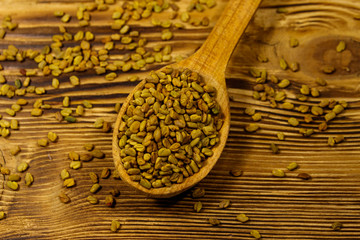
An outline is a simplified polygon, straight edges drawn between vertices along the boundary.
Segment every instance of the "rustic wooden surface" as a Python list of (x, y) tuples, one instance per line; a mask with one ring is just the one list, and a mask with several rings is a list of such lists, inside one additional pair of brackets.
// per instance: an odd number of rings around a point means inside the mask
[[(122, 102), (136, 84), (127, 82), (128, 76), (136, 73), (122, 74), (116, 81), (109, 82), (92, 74), (80, 73), (81, 85), (73, 88), (64, 76), (60, 89), (55, 90), (50, 87), (50, 77), (34, 78), (32, 84), (45, 87), (49, 92), (42, 96), (29, 95), (25, 97), (31, 102), (41, 97), (54, 108), (39, 118), (30, 117), (30, 106), (26, 106), (15, 118), (20, 120), (21, 128), (6, 139), (0, 138), (0, 162), (13, 170), (19, 161), (28, 161), (36, 182), (30, 187), (20, 184), (20, 190), (15, 192), (4, 187), (4, 178), (0, 177), (0, 211), (7, 212), (7, 218), (0, 222), (1, 239), (251, 239), (249, 231), (258, 229), (264, 239), (360, 239), (360, 186), (359, 144), (360, 140), (359, 110), (360, 104), (358, 71), (359, 51), (360, 47), (358, 34), (360, 21), (353, 18), (360, 14), (360, 2), (353, 0), (264, 0), (254, 19), (230, 60), (226, 75), (229, 90), (232, 119), (229, 138), (221, 158), (213, 170), (198, 186), (206, 188), (206, 196), (200, 199), (203, 204), (203, 210), (196, 214), (192, 209), (197, 199), (192, 199), (189, 191), (170, 199), (159, 200), (146, 198), (120, 181), (111, 178), (99, 181), (104, 188), (97, 194), (101, 201), (99, 205), (91, 205), (86, 201), (91, 183), (88, 176), (89, 171), (99, 172), (105, 167), (114, 168), (111, 153), (111, 133), (104, 133), (92, 127), (94, 120), (101, 117), (110, 122), (114, 122), (116, 115), (113, 107), (116, 102)], [(315, 87), (314, 78), (323, 76), (328, 82), (328, 87), (320, 87), (321, 99), (331, 98), (348, 101), (350, 107), (332, 122), (327, 131), (305, 138), (299, 135), (297, 128), (291, 127), (286, 122), (288, 117), (294, 115), (301, 118), (297, 112), (274, 109), (267, 103), (251, 99), (251, 90), (255, 80), (248, 74), (250, 68), (268, 69), (268, 73), (293, 80), (289, 91), (296, 92), (303, 83)], [(60, 8), (73, 13), (81, 1), (3, 1), (0, 7), (0, 16), (11, 14), (20, 27), (0, 42), (0, 49), (12, 43), (21, 48), (40, 46), (50, 43), (49, 36), (56, 33), (59, 20), (52, 17), (53, 10)], [(64, 205), (57, 197), (63, 189), (59, 174), (62, 169), (68, 167), (67, 153), (72, 150), (81, 151), (83, 143), (93, 143), (106, 153), (106, 158), (85, 163), (82, 169), (70, 171), (77, 182), (77, 187), (64, 190), (71, 198), (71, 203)], [(175, 38), (170, 42), (174, 49), (174, 56), (180, 54), (188, 57), (205, 39), (211, 28), (189, 28), (175, 31)], [(52, 113), (60, 109), (63, 96), (70, 96), (74, 108), (86, 98), (95, 105), (76, 123), (70, 124), (54, 120)], [(261, 130), (252, 134), (244, 132), (243, 127), (252, 120), (243, 113), (246, 106), (252, 106), (262, 113)], [(152, 41), (149, 46), (160, 40), (159, 29), (152, 27), (148, 20), (132, 27), (146, 32)], [(110, 19), (104, 12), (93, 17), (92, 31), (104, 34)], [(282, 179), (271, 177), (271, 171), (275, 168), (284, 168), (295, 160), (301, 167), (293, 172), (287, 172), (287, 177)], [(115, 185), (121, 192), (114, 209), (106, 207), (103, 202), (108, 190)], [(44, 138), (50, 129), (59, 134), (59, 141), (45, 148), (36, 146), (37, 139)], [(296, 73), (281, 70), (278, 63), (280, 57), (299, 62), (301, 70)], [(347, 140), (332, 149), (327, 145), (327, 137), (343, 134)], [(227, 1), (218, 1), (218, 6), (209, 12), (212, 27)], [(7, 62), (2, 64), (7, 72), (14, 75), (18, 67), (31, 66), (29, 62), (17, 64)], [(0, 97), (0, 114), (9, 119), (3, 111), (16, 100)], [(325, 64), (335, 64), (337, 71), (331, 75), (325, 75), (319, 69)], [(112, 219), (117, 219), (123, 224), (118, 233), (109, 232)], [(347, 50), (340, 54), (334, 51), (339, 40), (347, 41)], [(20, 144), (22, 153), (14, 157), (9, 154), (10, 145)], [(245, 213), (252, 219), (243, 225), (234, 218), (240, 213)], [(245, 171), (241, 177), (231, 177), (228, 172), (236, 167)], [(331, 229), (331, 225), (335, 220), (344, 223), (343, 230), (336, 232)], [(218, 209), (218, 203), (224, 199), (232, 200), (229, 209)], [(278, 143), (281, 154), (272, 154), (269, 149), (270, 142)], [(296, 48), (289, 48), (289, 37), (297, 37), (301, 44)], [(310, 173), (313, 179), (305, 181), (295, 177), (300, 172)], [(259, 63), (255, 58), (261, 52), (269, 58), (269, 63)], [(207, 222), (208, 217), (217, 217), (222, 225), (214, 227)], [(275, 134), (278, 130), (285, 132), (286, 141), (277, 141)], [(286, 9), (286, 13), (275, 13), (278, 7)], [(188, 0), (178, 4), (186, 7)], [(78, 30), (74, 22), (73, 33)], [(345, 71), (342, 67), (349, 67), (350, 71)], [(16, 78), (9, 78), (10, 84)], [(320, 100), (310, 100), (314, 104)], [(289, 96), (295, 102), (294, 95)]]

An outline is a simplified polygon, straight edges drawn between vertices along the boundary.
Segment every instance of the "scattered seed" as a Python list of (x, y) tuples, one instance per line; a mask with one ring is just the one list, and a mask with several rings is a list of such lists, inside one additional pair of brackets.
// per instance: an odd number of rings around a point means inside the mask
[(230, 205), (230, 200), (222, 200), (219, 204), (219, 208), (220, 208), (224, 209), (229, 207)]
[(261, 233), (260, 235), (259, 231), (255, 230), (253, 230), (249, 233), (256, 239), (261, 239)]
[(315, 79), (315, 81), (318, 85), (322, 86), (326, 86), (327, 84), (326, 80), (323, 79), (318, 77), (318, 78)]
[(334, 222), (331, 227), (334, 231), (338, 231), (342, 229), (341, 228), (343, 227), (343, 224), (340, 222)]
[(87, 198), (87, 200), (89, 203), (94, 205), (99, 203), (99, 201), (96, 197), (89, 195)]
[(15, 156), (16, 155), (21, 151), (21, 148), (18, 146), (14, 146), (10, 148), (10, 151), (11, 155)]
[(111, 170), (108, 168), (104, 168), (101, 173), (101, 178), (103, 179), (107, 179), (111, 174)]
[(90, 151), (92, 151), (94, 149), (94, 145), (92, 144), (84, 144), (84, 146), (83, 146), (85, 150)]
[(29, 167), (28, 163), (24, 162), (21, 162), (17, 167), (17, 171), (20, 172), (25, 172)]
[(295, 118), (294, 117), (290, 117), (288, 120), (288, 123), (293, 126), (295, 127), (299, 125), (299, 121)]
[(300, 173), (296, 176), (299, 178), (304, 179), (302, 180), (307, 180), (311, 179), (311, 176), (309, 174), (305, 173)]
[(336, 49), (336, 51), (340, 53), (344, 51), (346, 48), (346, 43), (344, 41), (340, 41), (337, 46)]
[(345, 139), (343, 135), (339, 135), (335, 137), (334, 140), (336, 144), (339, 143), (343, 142)]
[(284, 133), (280, 132), (277, 133), (277, 138), (280, 140), (285, 140), (285, 136)]
[(112, 220), (111, 224), (111, 228), (110, 228), (112, 232), (116, 232), (120, 229), (121, 225), (119, 221), (115, 220)]
[(273, 143), (271, 143), (270, 146), (271, 151), (275, 154), (279, 153), (279, 149), (277, 145)]
[(283, 88), (285, 88), (289, 86), (290, 85), (290, 81), (288, 79), (284, 79), (282, 80), (278, 83), (278, 87)]
[(249, 219), (245, 214), (241, 213), (242, 214), (238, 214), (236, 217), (236, 219), (242, 223), (244, 223), (248, 221), (249, 221)]
[(259, 129), (259, 125), (254, 123), (252, 123), (248, 124), (245, 128), (245, 130), (248, 132), (254, 132), (258, 130)]
[(63, 185), (65, 187), (69, 188), (75, 186), (76, 183), (74, 178), (68, 178), (64, 180)]
[(205, 189), (203, 188), (195, 188), (193, 192), (192, 193), (192, 198), (200, 198), (204, 196), (205, 194)]
[(19, 188), (19, 186), (17, 182), (13, 181), (7, 181), (7, 183), (6, 183), (8, 188), (9, 188), (14, 191), (17, 191)]
[(294, 48), (298, 46), (299, 44), (299, 43), (298, 39), (291, 37), (289, 42), (290, 46), (290, 47)]
[(31, 186), (34, 180), (34, 178), (32, 174), (28, 172), (25, 174), (25, 185), (27, 186)]
[(5, 212), (1, 211), (0, 212), (0, 220), (2, 220), (6, 218), (6, 216)]
[(283, 170), (279, 169), (275, 169), (273, 170), (272, 171), (272, 175), (276, 177), (282, 177), (280, 178), (285, 177), (285, 172)]
[(59, 199), (61, 202), (66, 204), (70, 202), (71, 200), (68, 196), (68, 195), (62, 192), (61, 192), (58, 197), (59, 197)]
[(48, 132), (48, 139), (52, 142), (56, 142), (58, 138), (57, 134), (53, 132)]
[(286, 61), (284, 60), (286, 59), (281, 58), (279, 62), (280, 63), (280, 67), (284, 70), (286, 70), (288, 67), (288, 65)]
[(243, 171), (238, 169), (233, 169), (229, 171), (230, 175), (234, 176), (235, 177), (240, 177), (243, 173)]
[(216, 218), (209, 218), (208, 220), (211, 225), (213, 226), (217, 226), (221, 224), (220, 220), (219, 220)]
[(291, 162), (287, 167), (288, 170), (291, 171), (292, 171), (298, 168), (298, 164), (295, 162)]

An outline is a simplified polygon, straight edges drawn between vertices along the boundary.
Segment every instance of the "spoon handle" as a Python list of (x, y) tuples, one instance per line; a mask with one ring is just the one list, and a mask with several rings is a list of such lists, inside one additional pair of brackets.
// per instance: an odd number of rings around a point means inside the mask
[(262, 0), (230, 0), (222, 14), (207, 39), (202, 46), (193, 56), (192, 61), (196, 60), (199, 69), (204, 69), (206, 73), (219, 81), (224, 81), (220, 83), (225, 85), (224, 76), (224, 71), (232, 53), (239, 39), (242, 35), (259, 5)]

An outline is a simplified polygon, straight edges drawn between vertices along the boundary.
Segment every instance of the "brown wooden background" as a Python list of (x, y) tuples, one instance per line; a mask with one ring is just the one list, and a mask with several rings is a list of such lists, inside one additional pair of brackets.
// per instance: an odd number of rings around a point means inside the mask
[[(122, 74), (114, 81), (109, 82), (91, 73), (80, 73), (81, 85), (73, 88), (65, 76), (58, 78), (62, 81), (60, 89), (51, 89), (51, 76), (33, 78), (32, 85), (45, 87), (48, 93), (42, 96), (30, 95), (25, 96), (31, 103), (40, 98), (54, 107), (41, 117), (35, 118), (30, 116), (31, 105), (26, 106), (15, 118), (19, 120), (21, 128), (6, 139), (0, 138), (0, 148), (3, 154), (0, 161), (13, 170), (20, 161), (28, 161), (36, 182), (29, 188), (20, 183), (20, 190), (15, 192), (4, 187), (4, 178), (0, 177), (0, 210), (7, 212), (7, 218), (0, 221), (0, 239), (251, 239), (250, 230), (259, 230), (264, 239), (360, 239), (360, 138), (359, 109), (360, 105), (359, 54), (360, 46), (359, 37), (360, 21), (355, 19), (360, 13), (360, 3), (356, 0), (264, 0), (253, 21), (234, 52), (226, 73), (231, 101), (231, 128), (227, 144), (220, 160), (211, 173), (198, 185), (206, 189), (206, 196), (200, 200), (203, 204), (203, 209), (199, 214), (192, 211), (195, 201), (187, 192), (171, 199), (149, 199), (131, 189), (119, 180), (103, 179), (99, 183), (104, 187), (97, 195), (101, 201), (99, 205), (91, 205), (86, 201), (91, 185), (88, 172), (93, 171), (99, 174), (104, 166), (113, 169), (111, 146), (111, 133), (104, 133), (93, 127), (93, 122), (100, 117), (113, 123), (117, 115), (113, 109), (116, 102), (122, 102), (136, 84), (128, 82), (127, 78), (133, 74), (145, 76), (147, 72)], [(248, 73), (249, 69), (254, 68), (267, 69), (269, 73), (293, 81), (289, 91), (296, 92), (303, 83), (315, 87), (315, 77), (324, 77), (328, 82), (328, 87), (320, 87), (321, 99), (347, 100), (350, 107), (332, 122), (326, 132), (317, 133), (307, 139), (299, 135), (298, 129), (287, 125), (287, 118), (294, 115), (301, 118), (297, 112), (274, 109), (266, 103), (252, 99), (251, 92), (254, 80)], [(2, 0), (0, 6), (0, 17), (10, 14), (20, 28), (8, 34), (4, 40), (0, 40), (0, 48), (6, 48), (9, 43), (23, 49), (39, 47), (50, 43), (50, 35), (58, 33), (57, 25), (61, 22), (53, 16), (54, 10), (59, 9), (74, 14), (78, 5), (88, 1), (10, 1)], [(67, 153), (72, 150), (82, 152), (83, 143), (93, 143), (106, 153), (106, 159), (84, 163), (82, 169), (70, 171), (77, 182), (76, 188), (64, 190), (73, 200), (68, 204), (61, 203), (57, 197), (63, 189), (59, 174), (62, 169), (68, 167)], [(208, 27), (194, 27), (187, 25), (186, 29), (174, 31), (175, 38), (170, 43), (174, 50), (173, 56), (180, 55), (187, 56), (193, 53), (205, 39), (226, 3), (219, 0), (216, 8), (207, 11), (212, 24)], [(69, 96), (74, 108), (85, 99), (93, 103), (94, 109), (87, 109), (85, 114), (76, 124), (58, 123), (52, 114), (60, 109), (63, 96)], [(100, 37), (113, 33), (109, 28), (111, 12), (94, 13), (90, 29)], [(243, 127), (252, 120), (242, 112), (246, 106), (252, 106), (262, 113), (261, 130), (253, 134), (245, 133)], [(160, 41), (159, 28), (152, 27), (149, 20), (131, 23), (132, 29), (141, 31), (150, 40), (149, 47)], [(10, 84), (16, 77), (18, 68), (35, 66), (31, 62), (19, 63), (3, 62)], [(271, 172), (274, 168), (284, 168), (295, 160), (301, 167), (282, 179), (272, 177)], [(301, 71), (295, 73), (281, 70), (278, 63), (280, 57), (299, 62)], [(45, 148), (38, 147), (36, 143), (38, 138), (44, 138), (51, 129), (59, 135), (59, 141)], [(121, 191), (114, 208), (108, 208), (103, 203), (108, 191), (115, 186)], [(327, 145), (327, 137), (343, 134), (347, 140), (332, 149)], [(3, 111), (18, 99), (0, 98), (0, 113), (6, 119), (10, 119)], [(325, 75), (320, 70), (321, 66), (332, 63), (338, 69), (333, 75)], [(118, 219), (123, 225), (117, 234), (110, 231), (110, 224), (113, 219)], [(21, 145), (22, 153), (14, 157), (9, 154), (9, 147), (16, 144)], [(340, 39), (347, 43), (347, 51), (337, 54), (335, 48)], [(251, 220), (243, 225), (234, 218), (240, 213), (246, 213)], [(289, 37), (297, 37), (301, 43), (298, 48), (289, 48)], [(330, 228), (334, 220), (344, 223), (343, 230), (336, 232)], [(218, 203), (224, 199), (232, 200), (229, 209), (218, 209)], [(243, 176), (235, 178), (229, 175), (229, 170), (236, 168), (243, 170)], [(207, 221), (208, 217), (217, 217), (222, 225), (213, 228)], [(278, 143), (280, 154), (272, 154), (269, 149), (270, 142)], [(301, 172), (309, 173), (312, 177), (308, 182), (295, 177)], [(66, 25), (72, 34), (78, 31), (77, 20)], [(271, 60), (267, 63), (260, 63), (255, 59), (260, 52)], [(282, 130), (286, 136), (286, 141), (278, 141), (275, 134)], [(185, 7), (190, 1), (179, 1), (178, 6)], [(286, 9), (286, 13), (276, 13), (278, 7)], [(342, 67), (349, 67), (351, 71), (345, 71)], [(294, 95), (289, 96), (295, 102)]]

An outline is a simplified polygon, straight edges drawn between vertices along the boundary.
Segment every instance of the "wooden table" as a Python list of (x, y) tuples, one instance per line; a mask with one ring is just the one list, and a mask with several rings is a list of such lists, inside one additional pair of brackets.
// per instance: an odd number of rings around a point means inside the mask
[[(360, 4), (357, 0), (264, 0), (261, 6), (234, 53), (227, 69), (227, 82), (231, 99), (231, 128), (227, 144), (221, 158), (213, 170), (198, 186), (206, 189), (206, 195), (200, 199), (191, 199), (191, 190), (171, 199), (148, 199), (113, 177), (99, 180), (103, 188), (95, 195), (101, 200), (99, 205), (91, 205), (86, 200), (92, 184), (88, 175), (90, 171), (99, 173), (106, 167), (114, 170), (111, 147), (111, 134), (92, 127), (97, 118), (113, 123), (117, 115), (113, 104), (123, 101), (137, 83), (127, 81), (130, 75), (146, 76), (150, 70), (160, 68), (163, 64), (152, 65), (145, 71), (132, 71), (125, 74), (121, 73), (115, 81), (108, 81), (92, 72), (77, 73), (82, 84), (75, 87), (69, 84), (68, 74), (59, 77), (61, 84), (59, 90), (51, 87), (51, 76), (34, 77), (31, 84), (44, 87), (48, 92), (44, 95), (28, 94), (24, 97), (31, 103), (13, 118), (20, 120), (20, 130), (12, 132), (10, 138), (0, 138), (0, 163), (15, 171), (16, 165), (22, 161), (28, 162), (35, 181), (30, 188), (21, 183), (19, 192), (10, 190), (5, 186), (5, 177), (0, 177), (0, 211), (6, 211), (7, 218), (0, 221), (1, 239), (251, 239), (250, 230), (258, 230), (264, 239), (360, 239), (360, 181), (359, 146), (360, 138), (359, 55), (360, 44), (358, 39)], [(313, 105), (324, 99), (346, 100), (350, 106), (329, 124), (328, 130), (304, 137), (298, 132), (300, 127), (292, 127), (286, 122), (290, 115), (300, 119), (301, 126), (317, 128), (318, 121), (306, 125), (300, 112), (270, 107), (270, 103), (252, 99), (252, 88), (256, 81), (248, 72), (253, 68), (266, 69), (269, 75), (275, 75), (280, 79), (287, 78), (291, 80), (291, 86), (287, 89), (289, 102), (300, 104), (294, 97), (303, 83), (318, 88), (321, 94), (319, 99), (312, 98), (304, 104)], [(53, 11), (61, 9), (74, 15), (78, 6), (88, 1), (11, 1), (1, 0), (0, 16), (11, 15), (20, 26), (0, 41), (1, 50), (12, 44), (22, 49), (39, 48), (50, 43), (51, 36), (58, 33), (59, 20), (53, 16)], [(168, 42), (173, 48), (173, 57), (191, 55), (204, 41), (225, 5), (227, 1), (218, 1), (216, 7), (206, 11), (210, 19), (210, 27), (195, 27), (187, 24), (185, 29), (174, 30), (174, 39)], [(69, 168), (69, 160), (67, 156), (70, 151), (85, 152), (81, 147), (86, 143), (92, 143), (106, 154), (106, 158), (84, 163), (80, 170), (69, 170), (78, 183), (75, 188), (64, 189), (59, 174), (62, 169)], [(62, 109), (62, 98), (69, 95), (73, 109), (84, 100), (88, 100), (94, 105), (75, 123), (57, 122), (53, 113)], [(114, 32), (110, 28), (112, 10), (115, 6), (106, 12), (97, 12), (92, 15), (91, 27), (86, 28), (96, 34), (96, 45), (101, 46), (100, 40)], [(161, 28), (152, 26), (149, 19), (130, 23), (132, 29), (141, 31), (149, 40), (148, 48), (160, 43)], [(17, 69), (36, 67), (31, 60), (23, 63), (2, 62), (10, 85), (17, 78), (24, 79)], [(261, 128), (255, 133), (246, 133), (243, 128), (253, 120), (243, 112), (246, 107), (252, 107), (262, 113)], [(30, 117), (31, 106), (36, 99), (42, 99), (53, 107), (40, 117)], [(59, 141), (44, 148), (37, 146), (37, 140), (47, 136), (48, 130), (58, 133)], [(113, 186), (121, 191), (114, 208), (104, 206), (104, 198)], [(290, 162), (297, 162), (300, 167), (294, 171), (286, 171), (286, 178), (274, 178), (271, 173), (276, 168), (285, 169)], [(283, 71), (279, 66), (279, 58), (300, 64), (300, 72)], [(12, 119), (3, 112), (20, 97), (9, 99), (0, 95), (0, 113), (4, 119)], [(327, 145), (328, 136), (345, 135), (345, 141), (333, 147)], [(72, 198), (70, 204), (62, 204), (57, 197), (62, 190)], [(111, 220), (119, 220), (123, 226), (116, 234), (110, 231)], [(77, 22), (73, 20), (64, 26), (73, 34), (78, 31)], [(337, 70), (332, 74), (324, 74), (320, 69), (325, 65), (333, 65)], [(14, 145), (20, 145), (22, 152), (13, 157), (8, 150)], [(244, 212), (251, 220), (243, 224), (236, 220), (236, 216)], [(231, 207), (221, 210), (217, 205), (224, 199), (231, 200)], [(325, 78), (329, 84), (325, 87), (315, 85), (315, 77)], [(340, 53), (336, 52), (336, 47), (340, 40), (346, 41), (346, 50)], [(240, 178), (228, 175), (231, 169), (243, 169), (243, 174)], [(200, 213), (193, 212), (193, 204), (200, 200), (204, 206)], [(298, 38), (300, 45), (295, 48), (288, 47), (290, 37)], [(335, 221), (343, 222), (343, 228), (339, 231), (332, 231), (331, 226)], [(221, 220), (220, 226), (212, 226), (207, 222), (210, 216)], [(269, 147), (270, 142), (277, 144), (280, 150), (280, 154), (273, 154)], [(297, 178), (298, 173), (308, 173), (312, 177), (309, 181)], [(259, 54), (267, 56), (269, 62), (261, 63), (256, 59)], [(285, 132), (285, 141), (277, 140), (276, 132)], [(176, 3), (183, 9), (190, 3), (186, 0)], [(161, 19), (168, 17), (167, 13), (156, 15)]]

